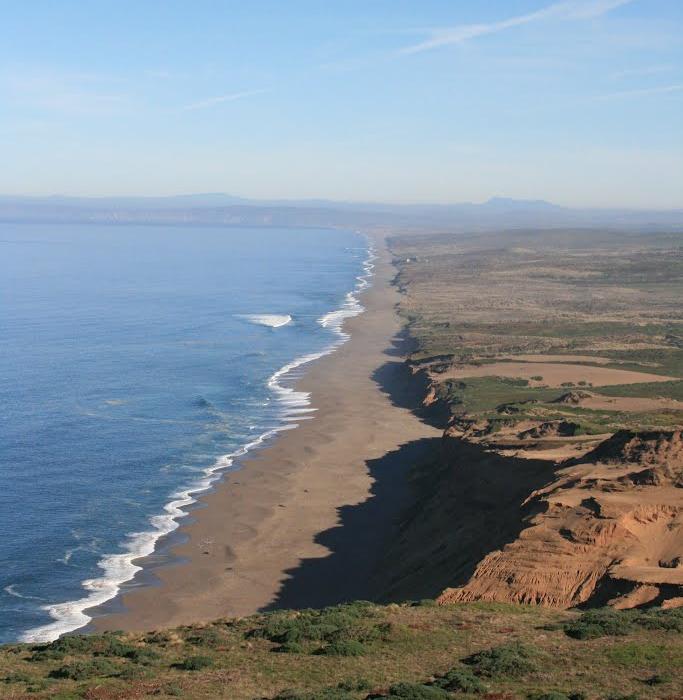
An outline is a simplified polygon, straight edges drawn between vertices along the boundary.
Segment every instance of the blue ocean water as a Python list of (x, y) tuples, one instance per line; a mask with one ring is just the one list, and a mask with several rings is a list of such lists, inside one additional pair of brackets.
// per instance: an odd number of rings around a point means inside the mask
[(290, 386), (307, 363), (343, 340), (341, 320), (362, 310), (355, 294), (366, 284), (371, 267), (366, 239), (349, 231), (238, 228), (0, 224), (0, 641), (52, 639), (89, 621), (83, 611), (114, 596), (120, 584), (135, 574), (134, 558), (152, 552), (158, 537), (174, 529), (182, 509), (245, 451), (310, 415), (307, 397)]

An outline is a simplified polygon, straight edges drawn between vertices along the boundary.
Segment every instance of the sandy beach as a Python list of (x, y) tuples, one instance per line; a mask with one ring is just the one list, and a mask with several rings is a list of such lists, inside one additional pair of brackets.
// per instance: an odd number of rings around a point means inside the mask
[(311, 393), (314, 418), (287, 432), (243, 462), (240, 470), (229, 474), (211, 493), (207, 494), (179, 532), (187, 540), (171, 549), (180, 562), (154, 570), (160, 584), (127, 589), (116, 602), (124, 611), (96, 617), (91, 626), (97, 629), (151, 629), (232, 616), (240, 616), (275, 607), (316, 606), (382, 594), (376, 563), (406, 500), (406, 472), (441, 433), (418, 419), (409, 407), (417, 399), (407, 380), (397, 336), (401, 328), (394, 309), (400, 295), (390, 283), (395, 273), (382, 238), (376, 240), (378, 257), (371, 288), (360, 299), (367, 311), (345, 323), (351, 339), (335, 352), (313, 363), (296, 387)]

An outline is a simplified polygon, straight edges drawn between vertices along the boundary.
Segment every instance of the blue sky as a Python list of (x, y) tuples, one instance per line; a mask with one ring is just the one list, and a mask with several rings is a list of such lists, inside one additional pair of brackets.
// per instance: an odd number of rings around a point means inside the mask
[(540, 198), (577, 206), (683, 207), (683, 2), (679, 0), (408, 0), (197, 0), (191, 1), (0, 0), (0, 194), (151, 195), (220, 191), (247, 197), (308, 198), (410, 202), (482, 201), (492, 196)]

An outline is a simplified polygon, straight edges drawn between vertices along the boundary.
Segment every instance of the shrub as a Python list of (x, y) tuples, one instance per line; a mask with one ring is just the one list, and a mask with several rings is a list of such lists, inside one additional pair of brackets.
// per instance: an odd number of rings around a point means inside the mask
[(306, 653), (306, 649), (299, 642), (293, 641), (286, 641), (275, 650), (282, 653), (289, 653), (302, 654)]
[(224, 642), (224, 638), (214, 626), (200, 629), (193, 630), (193, 634), (187, 637), (186, 641), (196, 646), (204, 646), (212, 648), (215, 648), (219, 646)]
[(402, 700), (448, 700), (449, 694), (444, 690), (435, 686), (429, 686), (421, 684), (409, 683), (397, 683), (391, 686), (387, 698), (399, 698)]
[(40, 649), (32, 653), (28, 660), (32, 662), (40, 663), (46, 661), (59, 661), (64, 659), (65, 655), (63, 652), (51, 650), (52, 649)]
[(341, 689), (335, 688), (327, 688), (313, 693), (304, 691), (288, 690), (283, 691), (276, 696), (273, 700), (355, 700), (354, 696)]
[(593, 639), (604, 636), (624, 636), (633, 631), (632, 617), (627, 613), (614, 610), (609, 608), (586, 611), (581, 617), (566, 624), (564, 628), (565, 633), (572, 638), (582, 640)]
[(26, 673), (20, 672), (14, 672), (6, 675), (2, 678), (3, 682), (8, 684), (13, 683), (30, 683), (34, 681), (34, 677)]
[(587, 700), (587, 696), (582, 692), (575, 692), (567, 694), (556, 691), (552, 691), (544, 693), (529, 695), (529, 700)]
[(372, 684), (368, 680), (364, 678), (358, 678), (360, 679), (342, 681), (338, 684), (337, 688), (341, 690), (348, 691), (364, 691), (372, 689)]
[(164, 692), (168, 695), (175, 697), (183, 697), (185, 693), (182, 687), (178, 685), (174, 684), (169, 684), (164, 688)]
[(683, 632), (683, 609), (663, 609), (655, 608), (643, 611), (620, 611), (609, 608), (586, 611), (577, 619), (567, 624), (564, 628), (567, 635), (577, 639), (591, 639), (603, 636), (626, 636), (638, 627), (651, 630)]
[(124, 656), (128, 659), (137, 664), (149, 665), (160, 658), (160, 654), (152, 649), (144, 647), (133, 647), (132, 649), (126, 652)]
[(637, 613), (633, 617), (633, 623), (638, 626), (647, 629), (654, 630), (683, 632), (683, 608), (663, 609), (654, 608)]
[(39, 650), (47, 650), (66, 654), (83, 653), (92, 650), (95, 645), (101, 642), (103, 636), (67, 635), (47, 644), (38, 647)]
[(29, 693), (40, 693), (46, 691), (50, 686), (51, 681), (44, 679), (34, 679), (29, 686), (28, 684), (26, 690)]
[(272, 614), (266, 617), (263, 625), (249, 631), (248, 636), (264, 638), (281, 645), (277, 650), (282, 651), (293, 649), (300, 652), (299, 644), (304, 650), (314, 642), (325, 642), (332, 646), (342, 648), (349, 645), (339, 644), (343, 642), (370, 642), (387, 636), (391, 629), (390, 624), (377, 619), (378, 615), (377, 608), (369, 603), (359, 602), (326, 608), (322, 610), (306, 610), (296, 613), (289, 612)]
[(658, 685), (669, 683), (672, 681), (672, 676), (666, 673), (662, 674), (658, 673), (642, 681), (647, 685), (653, 686)]
[(519, 677), (537, 671), (537, 666), (533, 659), (534, 654), (529, 648), (519, 643), (511, 643), (473, 654), (463, 661), (468, 665), (472, 666), (476, 675), (488, 677), (506, 676), (511, 677)]
[(49, 676), (53, 678), (71, 679), (77, 681), (83, 680), (98, 676), (107, 676), (112, 675), (117, 672), (118, 668), (110, 662), (104, 659), (95, 659), (89, 662), (81, 661), (77, 661), (60, 667), (50, 672)]
[(191, 656), (173, 665), (179, 670), (192, 671), (202, 670), (213, 665), (213, 661), (210, 657), (202, 656)]
[(95, 656), (111, 656), (126, 657), (135, 650), (134, 646), (115, 637), (104, 638), (98, 648), (96, 648), (93, 652)]
[(363, 644), (357, 640), (353, 639), (342, 639), (334, 641), (321, 649), (317, 652), (324, 655), (339, 656), (345, 656), (349, 657), (365, 655), (367, 650)]
[(149, 644), (157, 644), (163, 646), (167, 644), (172, 641), (172, 637), (168, 632), (160, 631), (154, 631), (144, 636), (144, 641)]
[(435, 681), (435, 685), (450, 692), (454, 692), (474, 694), (484, 693), (487, 689), (480, 679), (468, 668), (453, 668), (444, 675)]

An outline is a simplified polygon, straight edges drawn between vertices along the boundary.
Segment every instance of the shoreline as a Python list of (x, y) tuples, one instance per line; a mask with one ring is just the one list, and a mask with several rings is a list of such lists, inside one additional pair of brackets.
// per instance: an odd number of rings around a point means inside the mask
[[(121, 607), (119, 599), (126, 591), (149, 585), (157, 585), (155, 569), (183, 561), (172, 554), (173, 546), (184, 538), (178, 529), (191, 521), (193, 511), (202, 507), (201, 498), (212, 491), (226, 475), (241, 468), (241, 460), (276, 439), (280, 433), (299, 427), (298, 421), (309, 420), (316, 409), (311, 407), (310, 392), (296, 390), (295, 386), (306, 366), (335, 351), (351, 337), (342, 329), (345, 321), (365, 312), (359, 298), (371, 285), (375, 259), (374, 240), (366, 234), (366, 255), (352, 290), (346, 293), (340, 306), (326, 313), (318, 319), (319, 325), (332, 333), (332, 341), (322, 349), (296, 357), (275, 371), (266, 382), (275, 402), (280, 405), (279, 422), (232, 452), (218, 456), (211, 465), (202, 471), (202, 477), (170, 494), (162, 512), (148, 518), (151, 529), (129, 534), (123, 544), (124, 552), (104, 555), (98, 564), (104, 575), (82, 581), (86, 596), (44, 606), (53, 618), (52, 622), (28, 629), (21, 636), (21, 641), (32, 643), (50, 642), (65, 634), (89, 630), (93, 619)], [(255, 316), (259, 324), (275, 327), (291, 322), (291, 317)]]
[[(405, 470), (415, 458), (414, 450), (401, 454), (401, 444), (436, 437), (439, 432), (423, 423), (408, 409), (395, 405), (382, 384), (406, 381), (393, 342), (401, 327), (394, 311), (399, 292), (390, 285), (395, 273), (382, 238), (374, 236), (368, 249), (376, 254), (371, 285), (361, 283), (346, 299), (362, 293), (363, 314), (344, 313), (344, 307), (327, 315), (337, 321), (341, 340), (322, 356), (297, 364), (313, 363), (285, 392), (310, 396), (309, 407), (317, 410), (293, 430), (282, 429), (273, 441), (241, 459), (238, 469), (225, 471), (210, 491), (201, 494), (162, 550), (169, 552), (162, 565), (144, 566), (139, 579), (154, 579), (154, 583), (129, 583), (108, 603), (87, 609), (89, 630), (142, 630), (252, 613), (271, 607), (318, 605), (318, 601), (370, 597), (372, 585), (372, 557), (405, 500), (405, 480), (395, 478), (394, 495), (387, 500), (382, 522), (372, 523), (376, 549), (364, 543), (356, 552), (349, 541), (343, 548), (326, 546), (319, 541), (328, 528), (334, 530), (336, 541), (344, 533), (336, 533), (342, 509), (362, 505), (373, 499), (372, 461), (387, 460), (386, 469)], [(311, 579), (306, 566), (339, 559), (339, 549), (345, 549), (356, 567), (360, 559), (366, 560), (351, 581), (330, 580), (324, 570)], [(366, 276), (373, 261), (370, 257), (363, 268)]]

